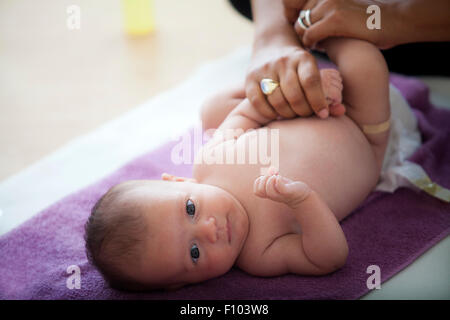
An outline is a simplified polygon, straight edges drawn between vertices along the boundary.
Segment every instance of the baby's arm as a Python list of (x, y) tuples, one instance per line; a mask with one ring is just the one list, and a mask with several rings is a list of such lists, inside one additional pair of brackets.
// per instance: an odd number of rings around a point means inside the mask
[(217, 129), (231, 111), (245, 99), (245, 90), (244, 83), (240, 83), (225, 90), (222, 90), (208, 98), (203, 104), (201, 110), (201, 118), (203, 130), (213, 129)]
[(264, 251), (253, 271), (254, 275), (267, 276), (274, 276), (289, 273), (315, 275), (327, 274), (336, 270), (344, 265), (348, 254), (348, 248), (345, 236), (334, 214), (316, 192), (312, 190), (303, 182), (293, 181), (279, 175), (262, 176), (255, 180), (254, 191), (257, 196), (284, 203), (290, 207), (302, 230), (301, 234), (287, 234), (275, 239)]
[(255, 129), (265, 125), (272, 121), (274, 119), (266, 118), (255, 109), (247, 98), (245, 98), (232, 110), (218, 128), (219, 131), (223, 130), (232, 129), (240, 129), (244, 132), (250, 129)]

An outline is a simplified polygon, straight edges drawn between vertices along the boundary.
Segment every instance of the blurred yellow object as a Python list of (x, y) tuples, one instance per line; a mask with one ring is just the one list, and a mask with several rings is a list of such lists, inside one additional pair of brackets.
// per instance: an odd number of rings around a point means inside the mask
[(131, 35), (144, 35), (149, 33), (153, 31), (155, 27), (154, 13), (153, 8), (154, 10), (153, 0), (122, 0), (122, 6), (125, 28), (126, 32)]

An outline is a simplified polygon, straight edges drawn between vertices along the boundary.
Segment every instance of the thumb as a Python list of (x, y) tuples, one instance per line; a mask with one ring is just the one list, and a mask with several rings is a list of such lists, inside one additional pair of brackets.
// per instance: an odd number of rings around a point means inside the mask
[(276, 181), (275, 186), (278, 192), (288, 198), (288, 202), (295, 202), (295, 203), (303, 201), (309, 194), (310, 190), (309, 186), (305, 183), (300, 181), (293, 181), (282, 176), (278, 176)]
[(299, 14), (300, 9), (290, 8), (285, 6), (284, 11), (285, 16), (290, 23), (294, 23), (296, 20)]
[(325, 39), (329, 37), (337, 36), (336, 26), (330, 23), (329, 18), (325, 18), (318, 21), (310, 26), (304, 33), (302, 38), (302, 42), (305, 47), (312, 48), (316, 44)]

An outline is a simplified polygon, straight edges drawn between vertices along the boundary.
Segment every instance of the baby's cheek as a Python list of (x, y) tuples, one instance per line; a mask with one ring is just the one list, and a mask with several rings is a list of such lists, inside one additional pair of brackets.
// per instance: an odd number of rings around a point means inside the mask
[(217, 249), (217, 251), (215, 255), (211, 257), (211, 270), (214, 270), (214, 274), (215, 273), (219, 276), (227, 272), (231, 269), (234, 264), (235, 256), (232, 251), (227, 249), (223, 248), (221, 249)]

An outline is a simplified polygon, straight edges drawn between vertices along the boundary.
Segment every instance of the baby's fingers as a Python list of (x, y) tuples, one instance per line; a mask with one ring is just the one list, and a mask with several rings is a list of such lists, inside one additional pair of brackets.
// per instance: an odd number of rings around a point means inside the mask
[(273, 201), (289, 204), (291, 200), (290, 194), (283, 189), (278, 189), (277, 184), (281, 183), (278, 181), (283, 181), (283, 183), (289, 183), (294, 181), (278, 175), (273, 175), (266, 177), (264, 186), (262, 185), (259, 187), (266, 189), (261, 193), (265, 193), (265, 197)]
[(275, 186), (275, 184), (277, 179), (277, 175), (265, 175), (256, 179), (254, 183), (254, 194), (262, 198), (267, 198), (274, 201), (280, 202), (284, 202), (284, 198), (283, 197), (278, 191)]
[(254, 194), (260, 197), (265, 198), (267, 197), (266, 192), (266, 183), (268, 179), (271, 176), (261, 176), (256, 179), (255, 180), (253, 188)]
[(266, 183), (265, 190), (267, 197), (274, 201), (280, 202), (284, 202), (284, 200), (285, 200), (283, 196), (278, 190), (275, 185), (277, 181), (277, 180), (282, 177), (277, 175), (273, 175), (268, 178), (268, 179)]
[(276, 181), (275, 187), (279, 193), (283, 198), (285, 203), (292, 207), (294, 207), (303, 201), (309, 194), (311, 190), (308, 185), (300, 181), (293, 181), (284, 177), (279, 176)]

